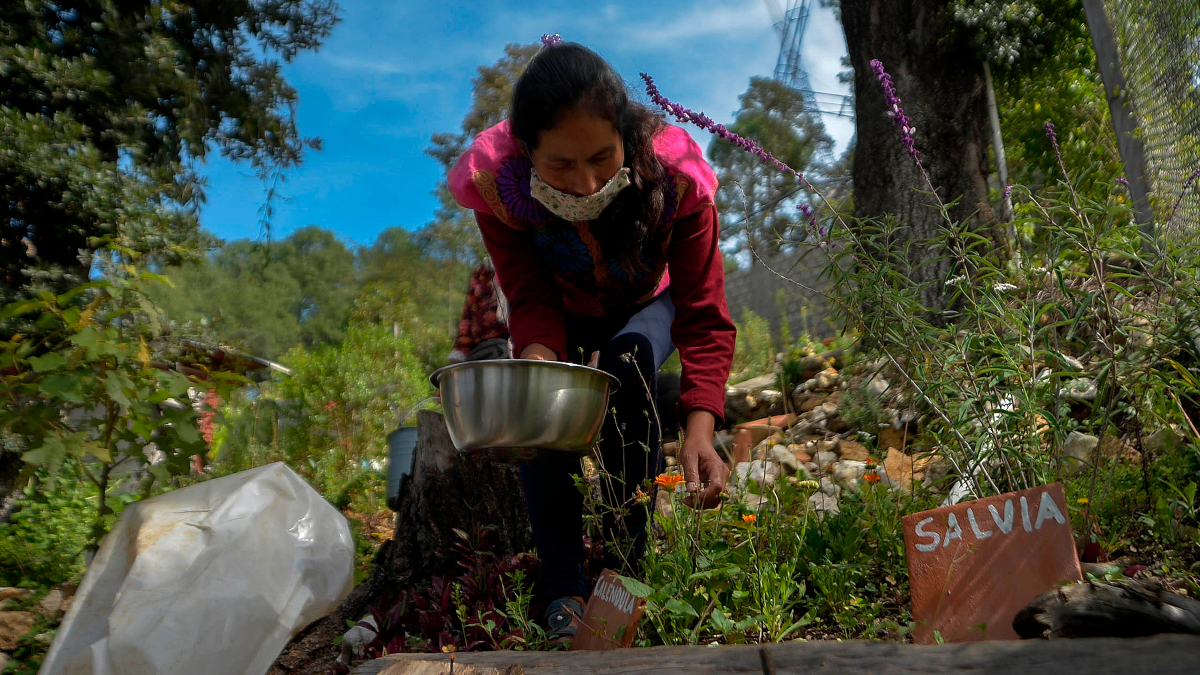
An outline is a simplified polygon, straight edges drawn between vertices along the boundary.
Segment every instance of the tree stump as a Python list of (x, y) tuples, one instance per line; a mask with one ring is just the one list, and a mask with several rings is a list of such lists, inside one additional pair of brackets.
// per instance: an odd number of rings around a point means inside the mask
[(1171, 592), (1155, 581), (1092, 582), (1084, 581), (1043, 593), (1017, 614), (1013, 622), (1013, 628), (1021, 638), (1044, 638), (1139, 637), (1164, 633), (1180, 633), (1200, 635), (1200, 602)]
[(441, 414), (423, 410), (418, 416), (418, 435), (413, 472), (403, 484), (393, 537), (381, 547), (374, 558), (370, 577), (355, 588), (336, 612), (310, 625), (292, 640), (270, 671), (273, 675), (299, 673), (317, 675), (328, 674), (341, 650), (333, 641), (347, 630), (347, 621), (356, 622), (368, 613), (368, 607), (399, 591), (420, 586), (434, 576), (451, 576), (457, 572), (457, 529), (467, 531), (490, 526), (496, 529), (490, 540), (497, 555), (511, 555), (532, 549), (528, 518), (516, 467), (463, 456), (454, 448)]

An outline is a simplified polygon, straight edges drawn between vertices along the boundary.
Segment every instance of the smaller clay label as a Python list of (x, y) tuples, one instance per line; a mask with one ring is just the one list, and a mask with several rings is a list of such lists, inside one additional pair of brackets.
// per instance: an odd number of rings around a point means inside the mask
[(570, 650), (602, 650), (629, 647), (635, 636), (644, 610), (645, 600), (636, 597), (626, 589), (616, 574), (606, 568), (602, 573), (584, 610), (584, 618), (571, 643)]
[(912, 598), (915, 642), (928, 644), (936, 641), (935, 632), (946, 642), (1018, 638), (1012, 627), (1012, 617), (1038, 595), (1063, 582), (1082, 579), (1061, 484), (1057, 483), (904, 516), (903, 526)]

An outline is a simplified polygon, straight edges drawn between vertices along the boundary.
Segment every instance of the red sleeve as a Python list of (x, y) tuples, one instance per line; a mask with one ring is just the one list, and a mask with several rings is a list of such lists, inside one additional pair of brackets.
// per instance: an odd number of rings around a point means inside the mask
[(724, 289), (724, 267), (719, 245), (717, 212), (713, 205), (676, 221), (667, 253), (671, 295), (675, 308), (675, 317), (672, 327), (672, 339), (679, 351), (682, 365), (681, 390), (679, 405), (680, 419), (686, 423), (687, 415), (694, 410), (703, 410), (713, 413), (720, 427), (724, 418), (725, 390), (733, 359), (736, 331), (728, 310)]
[(500, 287), (509, 303), (509, 328), (513, 341), (513, 355), (517, 358), (528, 344), (536, 343), (544, 345), (555, 352), (560, 360), (566, 355), (566, 335), (562, 304), (562, 293), (551, 272), (533, 246), (531, 233), (514, 229), (492, 215), (476, 211), (475, 215), (487, 250), (492, 260)]

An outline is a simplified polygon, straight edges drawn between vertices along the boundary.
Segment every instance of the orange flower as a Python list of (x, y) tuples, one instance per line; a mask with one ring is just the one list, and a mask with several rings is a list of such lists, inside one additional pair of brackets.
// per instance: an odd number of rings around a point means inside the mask
[(656, 484), (672, 490), (678, 485), (684, 482), (685, 478), (681, 475), (675, 474), (661, 474), (655, 478), (654, 483)]
[(755, 523), (757, 519), (755, 515), (747, 514), (742, 516), (743, 521), (747, 523)]
[(876, 473), (871, 473), (864, 476), (864, 480), (870, 483), (876, 483), (880, 481), (881, 477)]

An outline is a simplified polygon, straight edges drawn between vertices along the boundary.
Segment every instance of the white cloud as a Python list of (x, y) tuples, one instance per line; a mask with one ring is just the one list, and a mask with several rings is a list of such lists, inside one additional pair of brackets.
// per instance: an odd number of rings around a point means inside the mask
[(682, 16), (668, 16), (661, 22), (651, 26), (642, 21), (630, 28), (629, 39), (643, 47), (678, 47), (692, 40), (717, 36), (729, 38), (748, 37), (752, 35), (774, 35), (769, 16), (761, 2), (741, 1), (722, 4), (693, 4)]

